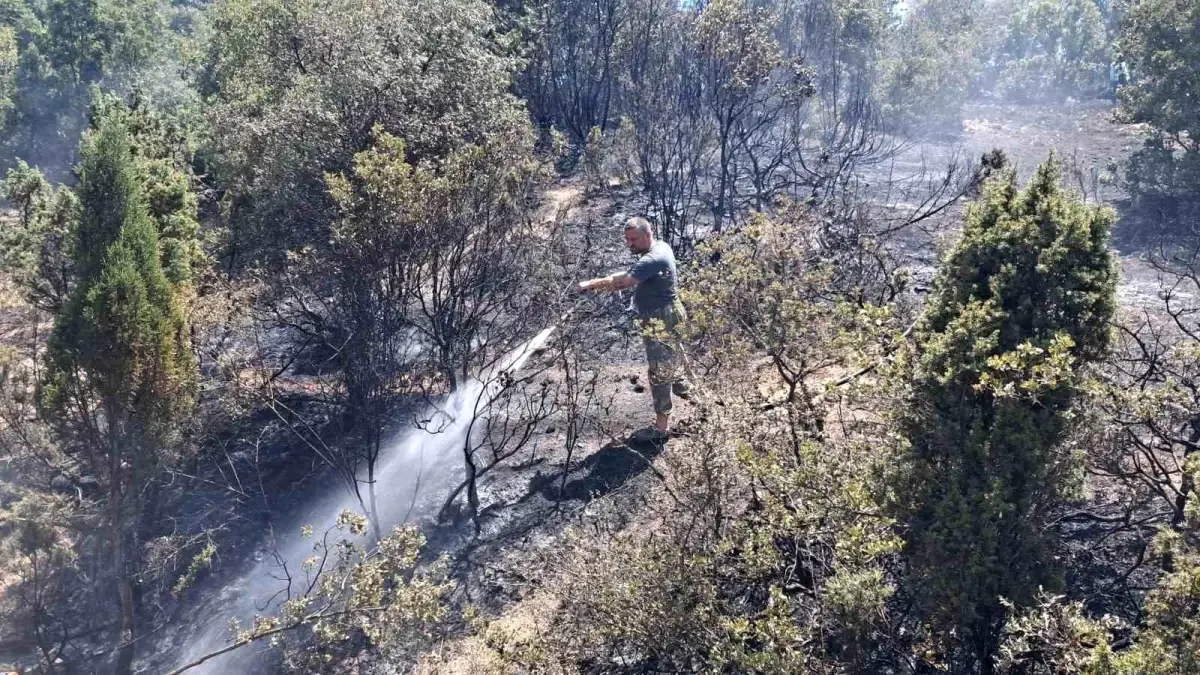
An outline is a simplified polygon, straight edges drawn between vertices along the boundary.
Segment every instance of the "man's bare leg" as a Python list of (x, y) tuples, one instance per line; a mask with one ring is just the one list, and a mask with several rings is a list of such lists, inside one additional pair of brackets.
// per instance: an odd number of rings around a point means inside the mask
[(669, 424), (669, 414), (658, 413), (656, 416), (656, 420), (655, 427), (658, 432), (665, 434), (668, 432)]

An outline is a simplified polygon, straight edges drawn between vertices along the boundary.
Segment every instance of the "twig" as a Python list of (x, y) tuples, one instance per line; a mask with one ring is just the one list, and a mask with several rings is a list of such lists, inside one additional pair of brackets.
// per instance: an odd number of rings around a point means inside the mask
[(223, 648), (209, 653), (170, 672), (166, 675), (177, 675), (200, 665), (212, 659), (264, 638), (296, 629), (309, 624), (322, 620), (357, 614), (383, 611), (387, 608), (381, 605), (376, 607), (358, 608), (334, 612), (313, 614), (302, 618), (294, 622), (265, 631), (241, 638)]

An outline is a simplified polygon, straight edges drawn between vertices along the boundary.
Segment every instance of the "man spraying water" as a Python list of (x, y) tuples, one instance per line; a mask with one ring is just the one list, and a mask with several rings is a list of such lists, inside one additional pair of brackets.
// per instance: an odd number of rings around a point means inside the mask
[[(646, 350), (654, 410), (656, 414), (655, 431), (659, 439), (665, 438), (669, 429), (669, 417), (672, 410), (672, 393), (686, 400), (690, 395), (690, 385), (681, 373), (678, 362), (683, 358), (674, 339), (676, 328), (688, 318), (678, 296), (676, 261), (671, 247), (664, 241), (655, 240), (651, 224), (643, 218), (635, 217), (626, 221), (624, 235), (629, 250), (639, 257), (628, 271), (579, 283), (579, 289), (586, 291), (618, 291), (635, 286), (634, 303)], [(662, 321), (667, 336), (644, 334), (655, 320)]]

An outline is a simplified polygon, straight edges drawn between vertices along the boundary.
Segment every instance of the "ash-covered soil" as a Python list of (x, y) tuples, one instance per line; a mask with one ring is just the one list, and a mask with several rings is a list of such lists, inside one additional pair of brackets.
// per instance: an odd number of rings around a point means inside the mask
[[(450, 524), (437, 524), (432, 517), (440, 500), (431, 497), (417, 521), (429, 537), (428, 556), (450, 553), (457, 584), (456, 597), (495, 617), (518, 603), (529, 604), (537, 591), (526, 572), (553, 547), (568, 524), (619, 528), (657, 481), (652, 465), (664, 447), (636, 441), (636, 432), (652, 421), (641, 342), (631, 328), (621, 298), (590, 299), (572, 320), (577, 326), (568, 339), (594, 339), (606, 343), (596, 397), (603, 402), (602, 424), (590, 429), (567, 461), (562, 419), (547, 420), (528, 449), (481, 479), (481, 532), (478, 537), (463, 513)], [(1123, 216), (1113, 239), (1122, 264), (1119, 301), (1128, 308), (1154, 305), (1159, 277), (1145, 260), (1153, 240), (1132, 215), (1113, 171), (1140, 144), (1138, 127), (1113, 123), (1110, 102), (1069, 102), (1060, 106), (1020, 106), (990, 103), (968, 105), (960, 132), (914, 143), (886, 168), (895, 177), (940, 169), (955, 156), (972, 160), (995, 147), (1005, 151), (1026, 178), (1051, 150), (1057, 151), (1089, 197), (1117, 208)], [(262, 522), (286, 522), (291, 511), (339, 486), (329, 471), (324, 471), (300, 449), (292, 447), (271, 464), (273, 504), (264, 504), (248, 525), (228, 538), (235, 546), (222, 552), (221, 562), (193, 593), (179, 613), (220, 612), (222, 588), (265, 554)], [(584, 199), (576, 182), (565, 181), (547, 192), (548, 209), (575, 202), (568, 216), (570, 227), (590, 241), (596, 270), (609, 271), (626, 266), (630, 259), (621, 242), (621, 221), (641, 210), (640, 198), (628, 191)], [(928, 282), (936, 263), (938, 244), (950, 241), (957, 231), (962, 203), (942, 214), (940, 229), (906, 239), (906, 250), (919, 282)], [(164, 645), (186, 639), (187, 629), (178, 627)], [(209, 469), (212, 479), (225, 478), (217, 462)], [(1117, 565), (1121, 560), (1097, 559), (1089, 564)], [(199, 500), (222, 501), (216, 489)], [(680, 417), (686, 419), (690, 407), (679, 405)]]
[[(437, 468), (445, 475), (427, 478), (409, 520), (427, 534), (426, 558), (449, 554), (456, 583), (455, 601), (491, 613), (522, 598), (528, 585), (522, 571), (567, 525), (598, 517), (611, 521), (634, 511), (633, 503), (650, 484), (647, 474), (663, 445), (640, 441), (640, 433), (653, 422), (642, 344), (632, 325), (627, 296), (588, 296), (523, 370), (536, 374), (527, 386), (537, 387), (541, 378), (558, 376), (549, 362), (564, 340), (583, 341), (602, 361), (585, 370), (584, 377), (595, 375), (596, 391), (582, 436), (568, 457), (565, 422), (561, 414), (542, 422), (527, 446), (480, 478), (481, 528), (478, 536), (464, 508), (452, 509), (448, 523), (436, 518), (444, 499), (464, 475), (460, 458), (451, 458)], [(143, 671), (156, 672), (179, 665), (179, 654), (204, 635), (214, 618), (224, 619), (247, 591), (247, 575), (273, 555), (277, 541), (294, 538), (307, 511), (346, 487), (311, 451), (281, 430), (262, 436), (271, 415), (261, 412), (222, 434), (227, 447), (208, 448), (181, 518), (180, 529), (194, 530), (220, 526), (217, 564), (167, 612), (171, 618), (151, 639), (156, 648), (143, 650)], [(566, 181), (546, 192), (546, 217), (564, 205), (577, 204), (566, 212), (570, 236), (588, 238), (589, 268), (599, 274), (626, 267), (633, 260), (623, 244), (623, 222), (637, 205), (634, 198), (609, 195), (583, 200), (576, 182)], [(265, 644), (241, 647), (236, 663), (242, 672), (272, 672), (277, 659)], [(675, 419), (687, 419), (690, 406), (680, 401)], [(243, 491), (223, 487), (240, 481), (256, 483)], [(609, 505), (599, 517), (592, 506), (602, 501)], [(380, 501), (390, 499), (387, 485), (380, 485)], [(530, 326), (531, 338), (542, 326)], [(293, 571), (301, 561), (287, 561)]]
[[(558, 491), (561, 464), (548, 457), (530, 480), (525, 467), (515, 467), (496, 475), (493, 490), (497, 502), (508, 502), (510, 507), (496, 507), (491, 537), (463, 548), (468, 558), (462, 563), (478, 592), (470, 596), (508, 631), (523, 634), (545, 629), (553, 614), (556, 600), (527, 581), (522, 572), (544, 559), (543, 550), (560, 544), (556, 537), (566, 522), (619, 528), (656, 480), (655, 473), (641, 467), (656, 454), (592, 443), (582, 462), (575, 464), (564, 491)], [(1145, 260), (1158, 236), (1138, 221), (1120, 187), (1120, 166), (1140, 143), (1141, 128), (1114, 123), (1111, 102), (1068, 102), (1060, 106), (1023, 106), (989, 103), (976, 103), (967, 107), (961, 132), (912, 144), (886, 168), (893, 180), (941, 169), (955, 157), (973, 160), (996, 147), (1006, 151), (1024, 181), (1052, 150), (1065, 160), (1068, 176), (1091, 201), (1115, 208), (1121, 218), (1112, 237), (1123, 270), (1117, 298), (1124, 308), (1156, 308), (1159, 276)], [(1079, 524), (1063, 526), (1071, 542), (1065, 550), (1068, 585), (1095, 611), (1135, 616), (1139, 592), (1153, 581), (1142, 572), (1123, 576), (1136, 557), (1141, 544), (1128, 534), (1111, 535), (1101, 527)], [(932, 278), (939, 248), (952, 242), (959, 229), (963, 202), (942, 213), (937, 224), (904, 238), (904, 251), (919, 283)], [(426, 670), (441, 673), (469, 672), (489, 662), (474, 639), (455, 641), (432, 656)], [(636, 373), (639, 355), (634, 348), (613, 370)], [(624, 395), (632, 415), (649, 406), (625, 387)], [(1083, 505), (1104, 514), (1106, 505), (1098, 497)], [(589, 496), (597, 501), (588, 502), (588, 493), (597, 483), (603, 487)], [(517, 537), (493, 536), (507, 529)]]
[[(958, 132), (931, 136), (913, 143), (879, 171), (898, 181), (943, 168), (955, 160), (977, 162), (980, 156), (994, 149), (1002, 149), (1017, 168), (1020, 181), (1027, 180), (1053, 150), (1063, 160), (1067, 181), (1093, 203), (1100, 203), (1115, 209), (1120, 217), (1112, 235), (1112, 247), (1119, 258), (1122, 272), (1117, 298), (1124, 308), (1153, 308), (1158, 302), (1159, 276), (1146, 257), (1155, 251), (1164, 233), (1157, 222), (1136, 212), (1122, 186), (1125, 161), (1141, 145), (1145, 127), (1115, 122), (1112, 101), (1067, 101), (1054, 105), (1024, 105), (990, 102), (969, 103), (964, 109), (962, 127)], [(939, 220), (936, 233), (910, 232), (903, 240), (917, 280), (926, 283), (932, 278), (937, 259), (936, 248), (950, 243), (958, 232), (963, 203), (947, 210)]]

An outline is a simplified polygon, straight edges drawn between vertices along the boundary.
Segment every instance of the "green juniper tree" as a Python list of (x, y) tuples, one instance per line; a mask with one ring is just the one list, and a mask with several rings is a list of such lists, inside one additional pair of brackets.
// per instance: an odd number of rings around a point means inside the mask
[(59, 313), (47, 352), (47, 378), (42, 400), (49, 414), (55, 415), (65, 439), (102, 484), (108, 541), (118, 588), (120, 624), (117, 672), (129, 672), (134, 654), (136, 554), (131, 540), (154, 492), (146, 489), (156, 472), (177, 445), (179, 424), (192, 408), (195, 365), (188, 338), (188, 322), (185, 308), (186, 276), (169, 276), (164, 270), (159, 231), (151, 215), (128, 127), (119, 115), (105, 115), (83, 145), (78, 193), (80, 216), (72, 232), (75, 281), (71, 295)]
[(1108, 345), (1108, 323), (1113, 314), (1116, 270), (1106, 246), (1113, 213), (1088, 207), (1062, 188), (1060, 164), (1052, 155), (1025, 190), (1017, 190), (1015, 171), (1006, 168), (987, 184), (982, 198), (968, 209), (962, 239), (942, 264), (936, 287), (916, 332), (917, 354), (902, 428), (909, 442), (895, 485), (913, 594), (937, 634), (948, 636), (944, 654), (956, 672), (991, 672), (998, 637), (1006, 616), (1001, 597), (1020, 605), (1030, 603), (1040, 586), (1054, 587), (1053, 542), (1044, 525), (1069, 488), (1070, 464), (1059, 447), (1068, 429), (1070, 409), (1078, 391), (1077, 369), (1103, 355)]

